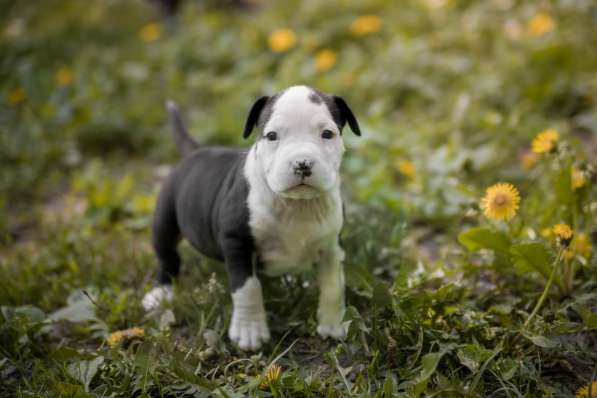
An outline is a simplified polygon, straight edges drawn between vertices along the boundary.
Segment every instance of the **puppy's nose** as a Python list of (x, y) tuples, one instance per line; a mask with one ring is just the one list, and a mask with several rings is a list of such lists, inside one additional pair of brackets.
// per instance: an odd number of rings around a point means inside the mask
[(304, 177), (308, 177), (311, 176), (312, 172), (312, 168), (314, 163), (312, 160), (302, 159), (303, 160), (298, 160), (293, 162), (294, 172), (295, 174), (300, 176), (304, 178)]

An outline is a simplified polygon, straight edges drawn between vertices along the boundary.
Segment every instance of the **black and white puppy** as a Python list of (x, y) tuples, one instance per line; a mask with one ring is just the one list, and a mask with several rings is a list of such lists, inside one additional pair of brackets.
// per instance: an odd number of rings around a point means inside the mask
[(202, 254), (224, 262), (228, 272), (234, 312), (229, 327), (229, 337), (243, 349), (259, 349), (270, 337), (258, 274), (277, 275), (300, 272), (315, 267), (319, 286), (318, 333), (323, 337), (343, 338), (346, 333), (342, 321), (345, 308), (344, 297), (343, 251), (338, 242), (343, 220), (343, 207), (341, 198), (339, 169), (344, 150), (341, 134), (346, 122), (357, 136), (361, 134), (357, 120), (344, 100), (337, 96), (325, 94), (305, 86), (293, 86), (275, 95), (261, 97), (251, 106), (242, 137), (247, 138), (256, 126), (260, 136), (249, 150), (199, 146), (188, 134), (174, 103), (169, 103), (168, 108), (174, 122), (176, 143), (184, 157), (164, 183), (158, 199), (153, 230), (153, 243), (159, 262), (159, 285), (146, 294), (143, 300), (144, 309), (150, 310), (172, 296), (171, 281), (178, 275), (180, 262), (176, 246), (183, 237)]

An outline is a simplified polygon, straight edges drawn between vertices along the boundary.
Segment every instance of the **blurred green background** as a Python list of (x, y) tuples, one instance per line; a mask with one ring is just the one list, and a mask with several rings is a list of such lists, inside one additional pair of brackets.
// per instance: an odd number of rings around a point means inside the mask
[[(485, 396), (499, 388), (495, 396), (566, 396), (591, 379), (595, 363), (595, 256), (591, 257), (597, 209), (593, 185), (597, 143), (597, 5), (592, 1), (439, 0), (289, 1), (182, 1), (176, 13), (168, 16), (152, 1), (0, 0), (0, 254), (3, 356), (0, 366), (8, 393), (46, 390), (51, 394), (123, 393), (185, 395), (174, 387), (184, 382), (193, 395), (222, 388), (229, 393), (320, 396), (355, 394), (443, 394)], [(154, 262), (149, 245), (149, 224), (160, 180), (177, 158), (163, 104), (168, 97), (180, 103), (193, 135), (200, 143), (250, 146), (240, 138), (245, 117), (255, 98), (301, 83), (343, 96), (358, 117), (364, 136), (343, 135), (347, 151), (343, 168), (347, 215), (345, 234), (351, 325), (350, 341), (337, 346), (309, 340), (310, 348), (327, 354), (310, 365), (306, 348), (287, 361), (278, 391), (257, 388), (261, 371), (269, 364), (267, 356), (233, 367), (235, 376), (209, 371), (235, 362), (237, 351), (219, 346), (216, 357), (194, 359), (188, 370), (176, 347), (202, 348), (204, 328), (216, 331), (224, 340), (229, 304), (225, 290), (198, 301), (196, 288), (215, 271), (217, 283), (227, 285), (220, 266), (197, 262), (197, 255), (185, 248), (187, 291), (172, 305), (177, 323), (171, 335), (141, 313), (138, 300), (153, 282)], [(466, 253), (456, 236), (471, 226), (493, 226), (513, 240), (538, 243), (542, 232), (558, 222), (566, 222), (586, 237), (589, 250), (579, 255), (569, 287), (553, 297), (549, 312), (532, 336), (558, 333), (576, 333), (565, 347), (515, 335), (545, 285), (545, 279), (519, 268), (520, 260), (500, 253)], [(47, 334), (34, 325), (67, 303), (68, 295), (85, 287), (100, 305), (90, 324)], [(515, 184), (523, 196), (520, 213), (511, 224), (492, 224), (482, 217), (478, 203), (486, 187), (501, 180)], [(315, 296), (296, 281), (286, 281), (292, 300), (305, 300), (301, 310), (271, 295), (268, 304), (294, 328), (289, 338), (312, 335)], [(111, 349), (101, 342), (111, 331), (139, 325), (153, 338), (137, 351)], [(549, 128), (558, 130), (563, 150), (553, 156), (530, 152), (532, 137)], [(89, 363), (101, 353), (102, 363), (89, 378), (73, 376), (72, 364)], [(163, 350), (160, 365), (138, 364), (156, 343)], [(30, 304), (42, 312), (18, 324), (14, 314)], [(570, 189), (570, 167), (584, 172), (582, 189)], [(271, 352), (270, 360), (289, 345), (288, 338)], [(274, 341), (286, 335), (282, 323), (274, 333)], [(152, 383), (139, 385), (142, 374), (151, 374)], [(57, 342), (80, 353), (57, 350)], [(225, 302), (221, 315), (210, 308)], [(174, 361), (185, 369), (168, 372)], [(543, 250), (553, 250), (549, 240), (543, 240)], [(119, 374), (113, 363), (126, 363)]]
[[(453, 215), (464, 200), (470, 183), (485, 183), (496, 178), (517, 178), (516, 160), (537, 132), (547, 127), (557, 127), (594, 154), (597, 39), (595, 32), (595, 6), (589, 1), (542, 2), (488, 1), (408, 1), (392, 4), (374, 1), (352, 2), (303, 1), (294, 3), (256, 2), (242, 8), (216, 2), (186, 1), (174, 18), (163, 20), (149, 1), (78, 2), (49, 0), (42, 3), (2, 2), (1, 121), (2, 225), (6, 227), (14, 208), (37, 199), (96, 157), (103, 162), (141, 160), (148, 165), (174, 162), (175, 158), (163, 106), (165, 98), (174, 98), (184, 106), (192, 131), (201, 142), (250, 145), (241, 141), (239, 133), (250, 104), (259, 95), (274, 92), (299, 82), (347, 97), (365, 129), (363, 140), (346, 139), (351, 152), (346, 170), (356, 176), (351, 185), (365, 200), (382, 190), (382, 196), (401, 196), (392, 174), (397, 158), (413, 161), (423, 180), (413, 188), (431, 194), (430, 204), (414, 203), (419, 210), (434, 217)], [(292, 37), (278, 37), (283, 47), (276, 52), (267, 44), (280, 29), (289, 29)], [(361, 21), (361, 27), (353, 26), (359, 15), (379, 18)]]

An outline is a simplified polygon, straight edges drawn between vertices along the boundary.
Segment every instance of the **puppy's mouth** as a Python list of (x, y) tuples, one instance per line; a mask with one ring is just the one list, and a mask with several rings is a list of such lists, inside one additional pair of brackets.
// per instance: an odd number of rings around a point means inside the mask
[(319, 196), (323, 193), (319, 189), (303, 181), (293, 186), (288, 188), (281, 193), (282, 196), (294, 199), (311, 199)]

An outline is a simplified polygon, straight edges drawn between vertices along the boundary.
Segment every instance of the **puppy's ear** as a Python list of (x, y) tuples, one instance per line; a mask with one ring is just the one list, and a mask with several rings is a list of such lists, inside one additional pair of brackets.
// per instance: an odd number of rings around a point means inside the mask
[(245, 139), (249, 137), (252, 131), (257, 124), (262, 110), (267, 102), (270, 96), (262, 96), (254, 103), (250, 111), (244, 126), (243, 137)]
[(344, 122), (347, 122), (354, 134), (358, 136), (361, 136), (360, 128), (357, 120), (352, 111), (348, 105), (343, 98), (334, 95), (333, 98), (334, 102), (336, 105)]

